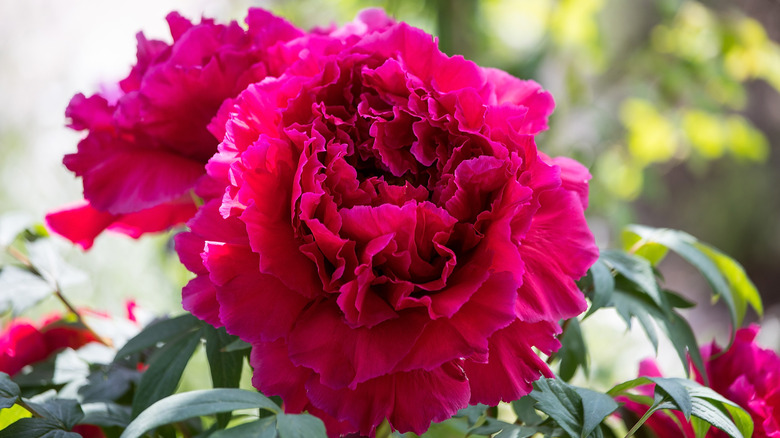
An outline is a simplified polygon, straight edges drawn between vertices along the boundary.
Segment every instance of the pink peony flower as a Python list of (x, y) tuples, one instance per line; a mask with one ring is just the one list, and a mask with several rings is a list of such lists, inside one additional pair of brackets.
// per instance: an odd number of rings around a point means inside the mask
[(285, 66), (284, 59), (275, 53), (275, 44), (301, 36), (302, 32), (281, 19), (259, 9), (249, 9), (246, 31), (234, 21), (227, 25), (216, 24), (207, 18), (197, 25), (173, 12), (167, 18), (173, 39), (173, 44), (147, 39), (139, 32), (137, 62), (128, 76), (117, 84), (117, 91), (100, 93), (89, 97), (79, 94), (73, 97), (66, 111), (72, 129), (89, 131), (75, 153), (64, 156), (64, 165), (83, 180), (85, 202), (48, 214), (47, 221), (53, 231), (88, 249), (97, 235), (107, 228), (135, 237), (147, 232), (161, 231), (191, 218), (196, 208), (191, 192), (199, 183), (208, 191), (204, 168), (222, 138), (222, 127), (209, 125), (223, 103), (229, 106), (231, 100), (249, 84), (270, 76), (280, 75)]
[(572, 160), (550, 159), (537, 151), (533, 135), (546, 128), (554, 100), (536, 84), (441, 53), (431, 35), (402, 23), (388, 26), (388, 18), (374, 10), (341, 31), (323, 32), (300, 41), (307, 49), (281, 76), (250, 85), (237, 99), (225, 126), (227, 134), (207, 166), (208, 175), (226, 187), (224, 197), (209, 200), (189, 223), (191, 231), (177, 236), (177, 250), (185, 266), (197, 275), (183, 290), (183, 307), (208, 323), (222, 327), (252, 344), (253, 384), (266, 395), (281, 395), (289, 412), (309, 411), (323, 418), (331, 436), (353, 432), (371, 436), (385, 418), (397, 430), (419, 433), (470, 404), (515, 400), (531, 391), (533, 381), (552, 374), (533, 348), (548, 354), (558, 349), (559, 320), (580, 314), (587, 304), (574, 283), (597, 258), (597, 250), (583, 215), (587, 194), (588, 171)]
[[(754, 423), (753, 438), (780, 437), (780, 358), (774, 351), (761, 348), (754, 341), (759, 329), (757, 324), (738, 330), (733, 345), (725, 352), (714, 342), (702, 349), (702, 353), (711, 388), (723, 396), (739, 405), (749, 413)], [(644, 424), (659, 437), (682, 435), (680, 429), (670, 417), (655, 414)], [(640, 375), (656, 377), (661, 375), (653, 361), (647, 360), (640, 365)], [(682, 436), (693, 438), (695, 435), (691, 426), (680, 413), (677, 418), (684, 429)], [(647, 406), (629, 401), (625, 407), (630, 411), (640, 416), (647, 410)], [(711, 438), (726, 438), (727, 434), (713, 427), (706, 435)], [(696, 373), (696, 380), (703, 385), (703, 378)], [(670, 435), (670, 430), (677, 433)]]
[(20, 318), (12, 321), (0, 334), (0, 370), (12, 376), (21, 371), (24, 367), (46, 359), (54, 353), (65, 348), (77, 349), (86, 344), (97, 340), (91, 333), (86, 330), (63, 324), (60, 315), (54, 315), (46, 318), (39, 324)]

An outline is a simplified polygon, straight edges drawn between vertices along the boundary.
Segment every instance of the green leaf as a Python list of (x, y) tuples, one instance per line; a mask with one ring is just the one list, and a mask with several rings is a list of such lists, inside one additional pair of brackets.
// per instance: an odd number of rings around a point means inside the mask
[(593, 291), (591, 301), (591, 306), (586, 315), (585, 318), (597, 310), (607, 305), (610, 301), (615, 285), (615, 281), (610, 269), (600, 257), (589, 270), (592, 279)]
[(609, 266), (630, 281), (634, 283), (643, 291), (658, 305), (664, 309), (664, 302), (654, 274), (653, 268), (648, 260), (638, 256), (621, 251), (613, 250), (605, 250), (601, 252), (601, 259)]
[(44, 418), (22, 418), (4, 429), (0, 431), (0, 438), (81, 438), (80, 434), (63, 430), (57, 422)]
[(122, 433), (121, 438), (136, 438), (157, 427), (195, 417), (242, 409), (252, 409), (259, 408), (275, 413), (280, 413), (279, 407), (266, 397), (256, 392), (231, 388), (229, 389), (214, 389), (194, 391), (172, 395), (156, 402), (138, 415)]
[(748, 304), (756, 310), (758, 316), (763, 316), (763, 308), (760, 295), (756, 287), (748, 277), (743, 267), (737, 261), (721, 252), (713, 247), (700, 242), (695, 245), (713, 261), (727, 281), (734, 295), (736, 310), (739, 322), (741, 322), (745, 316)]
[(193, 331), (202, 325), (200, 321), (191, 314), (187, 313), (174, 318), (154, 322), (145, 327), (140, 333), (131, 339), (117, 352), (115, 360), (125, 357), (174, 338), (184, 333)]
[(324, 424), (320, 419), (308, 414), (287, 415), (281, 412), (277, 414), (276, 424), (279, 438), (326, 438), (327, 434)]
[[(695, 418), (698, 418), (722, 430), (734, 438), (752, 437), (753, 427), (751, 416), (735, 403), (725, 398), (711, 389), (688, 379), (672, 378), (654, 378), (640, 377), (615, 386), (607, 393), (611, 396), (624, 395), (631, 395), (627, 391), (636, 387), (650, 383), (655, 383), (655, 405), (642, 417), (645, 418), (654, 412), (663, 409), (671, 409), (680, 411), (684, 414), (689, 410), (693, 425), (698, 437), (708, 429)], [(682, 395), (683, 389), (687, 395)]]
[(549, 416), (568, 434), (572, 437), (576, 437), (603, 436), (599, 427), (603, 420), (618, 408), (618, 404), (608, 395), (583, 388), (574, 387), (558, 379), (543, 379), (534, 382), (534, 390), (528, 395), (537, 401), (536, 408)]
[(474, 426), (479, 420), (480, 418), (484, 416), (488, 406), (483, 404), (479, 404), (475, 405), (472, 405), (465, 408), (459, 410), (453, 417), (460, 418), (465, 418), (467, 422), (470, 427)]
[(663, 245), (675, 252), (698, 269), (710, 285), (715, 295), (723, 298), (730, 312), (732, 326), (738, 327), (742, 324), (748, 303), (761, 315), (762, 311), (760, 297), (755, 287), (746, 276), (741, 265), (729, 257), (715, 249), (699, 241), (691, 235), (681, 231), (666, 229), (657, 229), (633, 224), (626, 229), (637, 235), (647, 244), (654, 243)]
[(81, 406), (84, 413), (84, 417), (79, 424), (89, 424), (107, 427), (115, 426), (124, 428), (130, 423), (131, 417), (131, 411), (129, 407), (109, 402), (101, 402), (97, 403), (86, 403)]
[(633, 316), (637, 318), (652, 344), (657, 350), (658, 344), (658, 338), (653, 320), (660, 326), (672, 343), (686, 371), (689, 372), (688, 359), (688, 353), (694, 365), (706, 379), (706, 373), (698, 344), (688, 322), (675, 311), (671, 305), (672, 301), (677, 300), (670, 293), (663, 291), (664, 297), (663, 301), (669, 307), (665, 309), (658, 306), (645, 292), (619, 276), (616, 280), (616, 288), (613, 294), (611, 304), (626, 323), (630, 329)]
[(242, 351), (227, 352), (226, 347), (233, 343), (237, 337), (227, 334), (224, 328), (216, 329), (211, 326), (205, 326), (206, 351), (211, 371), (212, 381), (214, 388), (218, 387), (233, 388), (238, 387), (243, 366), (244, 354)]
[(276, 422), (276, 418), (273, 416), (246, 423), (227, 429), (217, 431), (209, 436), (209, 438), (277, 438)]
[(242, 351), (246, 350), (251, 349), (251, 344), (240, 339), (236, 339), (225, 347), (224, 351), (227, 352)]
[(630, 252), (646, 259), (650, 262), (652, 266), (656, 266), (664, 259), (668, 252), (668, 248), (666, 246), (653, 242), (649, 242), (645, 240), (640, 236), (629, 229), (627, 229), (622, 232), (623, 247), (626, 251)]
[(533, 383), (534, 389), (529, 395), (537, 401), (537, 409), (545, 413), (555, 420), (560, 427), (572, 437), (579, 437), (582, 423), (580, 414), (582, 406), (580, 397), (570, 386), (558, 380), (542, 378)]
[(559, 377), (565, 381), (569, 382), (576, 372), (578, 367), (582, 367), (584, 373), (587, 375), (588, 371), (588, 356), (587, 347), (583, 337), (579, 321), (575, 317), (568, 321), (566, 329), (561, 339), (562, 346), (556, 354), (556, 357), (560, 358)]
[(116, 363), (112, 363), (107, 365), (97, 367), (86, 379), (86, 384), (80, 387), (78, 390), (79, 399), (84, 403), (113, 401), (118, 399), (130, 390), (132, 384), (137, 383), (141, 377), (141, 373), (137, 370), (128, 368)]
[[(743, 436), (748, 437), (752, 436), (754, 426), (751, 418), (749, 414), (737, 404), (727, 399), (710, 388), (689, 380), (679, 379), (689, 392), (694, 399), (699, 399), (706, 400), (711, 404), (717, 407), (721, 412), (726, 411), (731, 417), (736, 428), (740, 431)], [(701, 415), (697, 415), (695, 406), (692, 415), (703, 418)], [(716, 423), (710, 423), (720, 428)]]
[(60, 428), (65, 430), (69, 430), (81, 420), (85, 416), (77, 400), (52, 398), (42, 402), (37, 402), (25, 399), (25, 402), (28, 407), (40, 416), (52, 421)]
[(692, 407), (692, 402), (691, 397), (686, 388), (679, 383), (678, 379), (656, 378), (651, 377), (650, 380), (654, 382), (657, 386), (655, 391), (659, 393), (659, 389), (666, 393), (676, 405), (680, 411), (685, 415), (686, 421), (690, 419)]
[(148, 368), (143, 374), (134, 397), (132, 407), (133, 417), (157, 401), (172, 394), (177, 388), (183, 371), (201, 340), (202, 330), (188, 333), (166, 343), (164, 347), (153, 354), (150, 359)]
[(23, 418), (28, 418), (32, 416), (30, 412), (21, 406), (17, 404), (8, 408), (0, 409), (0, 430), (4, 429), (13, 423)]
[[(217, 329), (209, 325), (204, 327), (206, 342), (206, 352), (211, 374), (213, 387), (218, 388), (235, 388), (239, 386), (243, 366), (244, 356), (244, 351), (225, 352), (225, 348), (233, 342), (237, 337), (227, 334), (224, 328)], [(229, 422), (231, 417), (231, 413), (224, 413), (217, 416), (217, 423), (220, 428), (226, 427)]]
[(0, 313), (5, 313), (11, 310), (13, 315), (17, 315), (53, 294), (54, 290), (46, 281), (28, 270), (11, 265), (7, 265), (0, 270)]
[(0, 372), (0, 409), (8, 408), (14, 405), (20, 396), (21, 392), (19, 386), (13, 382), (8, 374)]
[(583, 409), (583, 420), (581, 437), (589, 436), (602, 422), (608, 416), (614, 412), (620, 406), (608, 395), (584, 388), (575, 387), (574, 389), (580, 397)]
[(535, 408), (536, 400), (529, 396), (525, 396), (512, 402), (511, 404), (519, 420), (525, 425), (530, 426), (536, 426), (542, 423), (543, 419), (537, 412)]

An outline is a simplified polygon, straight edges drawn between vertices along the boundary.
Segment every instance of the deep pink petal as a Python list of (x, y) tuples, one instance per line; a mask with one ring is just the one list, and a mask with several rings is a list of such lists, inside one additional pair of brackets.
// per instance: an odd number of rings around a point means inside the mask
[(295, 364), (309, 368), (318, 373), (323, 384), (335, 388), (350, 386), (354, 388), (356, 384), (391, 372), (399, 361), (410, 351), (428, 321), (426, 312), (418, 310), (408, 310), (400, 314), (398, 318), (389, 320), (370, 328), (365, 327), (351, 328), (346, 324), (334, 300), (325, 300), (311, 306), (299, 318), (288, 339), (290, 358)]
[(517, 320), (509, 326), (496, 332), (490, 337), (488, 363), (482, 363), (466, 360), (464, 367), (471, 389), (470, 404), (483, 403), (494, 407), (501, 401), (513, 401), (531, 392), (533, 382), (542, 377), (554, 377), (545, 362), (535, 353), (532, 347), (539, 349), (542, 353), (549, 354), (561, 347), (555, 335), (561, 332), (557, 323), (545, 321), (534, 323), (527, 323)]
[(216, 327), (221, 327), (224, 325), (220, 319), (219, 314), (219, 304), (216, 298), (216, 291), (214, 285), (209, 279), (207, 275), (200, 275), (189, 281), (187, 285), (182, 289), (182, 305), (185, 310), (191, 313), (200, 319)]
[(98, 210), (85, 201), (50, 212), (46, 217), (46, 222), (49, 229), (87, 250), (92, 246), (96, 237), (106, 229), (117, 232), (136, 238), (147, 232), (160, 232), (185, 222), (195, 213), (196, 208), (193, 202), (184, 200), (176, 201), (133, 213), (116, 215)]
[(387, 418), (393, 428), (403, 432), (411, 431), (420, 434), (427, 430), (432, 422), (442, 421), (452, 416), (458, 410), (467, 406), (469, 398), (469, 385), (463, 370), (458, 362), (449, 362), (431, 371), (413, 371), (406, 373), (396, 373), (376, 378), (360, 384), (354, 389), (333, 389), (319, 382), (316, 375), (309, 379), (306, 387), (312, 403), (334, 417), (346, 419), (363, 435), (372, 435), (379, 424)]

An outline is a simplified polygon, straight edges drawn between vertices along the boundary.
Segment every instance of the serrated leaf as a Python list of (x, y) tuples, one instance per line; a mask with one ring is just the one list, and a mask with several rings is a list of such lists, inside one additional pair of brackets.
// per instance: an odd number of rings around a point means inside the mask
[(44, 418), (22, 418), (4, 429), (0, 431), (0, 438), (82, 438), (80, 434), (74, 432), (70, 432), (63, 429), (54, 421)]
[[(620, 406), (608, 395), (584, 388), (575, 387), (574, 389), (581, 399), (581, 403), (583, 408), (583, 417), (582, 430), (580, 436), (584, 438), (588, 436), (594, 431), (596, 431), (598, 427), (606, 417), (613, 413)], [(596, 433), (600, 434), (600, 430)]]
[(273, 416), (246, 423), (227, 429), (217, 431), (209, 436), (209, 438), (277, 438), (276, 422), (276, 418)]
[(161, 349), (157, 351), (151, 356), (147, 370), (143, 374), (134, 397), (132, 406), (133, 418), (154, 403), (174, 393), (178, 385), (183, 371), (201, 340), (202, 330), (190, 333), (186, 333), (178, 338), (170, 341)]
[(615, 281), (610, 269), (600, 257), (590, 269), (590, 274), (592, 278), (593, 290), (590, 308), (585, 316), (585, 318), (597, 310), (605, 306), (610, 302), (615, 286)]
[(84, 413), (84, 417), (79, 424), (89, 424), (107, 427), (115, 426), (124, 428), (130, 423), (131, 417), (131, 411), (129, 407), (109, 402), (101, 402), (97, 403), (86, 403), (81, 406)]
[(5, 313), (11, 311), (13, 315), (17, 315), (53, 294), (54, 290), (45, 280), (29, 271), (12, 265), (7, 265), (0, 270), (0, 313)]
[(549, 379), (543, 378), (534, 382), (534, 390), (529, 395), (537, 401), (537, 409), (545, 413), (556, 421), (558, 425), (572, 437), (577, 437), (582, 424), (578, 416), (581, 409), (581, 400), (575, 391), (568, 386), (554, 379)]
[(308, 414), (303, 414), (291, 415), (279, 412), (276, 417), (276, 425), (279, 438), (326, 438), (327, 434), (324, 424), (320, 419)]
[(77, 400), (52, 398), (42, 402), (38, 402), (30, 400), (25, 400), (26, 405), (36, 413), (42, 417), (52, 421), (60, 428), (64, 430), (69, 430), (83, 418), (84, 414)]
[(8, 408), (14, 405), (20, 396), (21, 392), (19, 386), (11, 380), (10, 376), (4, 372), (0, 372), (0, 409)]
[(172, 395), (156, 402), (138, 415), (122, 433), (121, 438), (136, 438), (157, 427), (199, 416), (210, 415), (242, 409), (264, 409), (274, 413), (280, 412), (279, 407), (266, 397), (256, 392), (231, 388), (229, 389), (214, 389), (194, 391)]
[(187, 313), (171, 319), (166, 319), (152, 323), (147, 326), (137, 335), (129, 340), (116, 354), (116, 359), (120, 359), (176, 337), (184, 333), (195, 330), (202, 325), (200, 321), (191, 314)]
[(584, 373), (587, 375), (588, 371), (588, 356), (587, 347), (583, 337), (579, 321), (575, 317), (568, 321), (566, 329), (561, 339), (561, 347), (555, 356), (560, 358), (559, 377), (567, 382), (571, 380), (579, 367), (582, 367)]
[(652, 267), (649, 261), (641, 257), (621, 251), (613, 250), (605, 250), (601, 252), (601, 258), (606, 264), (629, 280), (635, 284), (651, 298), (657, 305), (664, 309), (665, 304)]

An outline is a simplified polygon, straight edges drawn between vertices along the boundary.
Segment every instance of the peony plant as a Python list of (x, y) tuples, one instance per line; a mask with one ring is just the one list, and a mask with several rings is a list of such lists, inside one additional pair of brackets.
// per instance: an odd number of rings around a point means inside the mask
[[(55, 332), (13, 318), (0, 339), (3, 343), (0, 436), (75, 436), (86, 424), (104, 436), (314, 437), (459, 436), (615, 436), (622, 427), (630, 435), (639, 429), (700, 436), (710, 424), (729, 437), (750, 436), (755, 427), (777, 437), (775, 355), (750, 344), (756, 329), (740, 329), (730, 349), (721, 355), (714, 345), (701, 351), (691, 328), (678, 310), (691, 304), (665, 288), (655, 266), (670, 249), (698, 268), (729, 308), (733, 328), (741, 326), (749, 305), (761, 314), (761, 299), (737, 262), (683, 232), (635, 226), (626, 231), (626, 249), (598, 249), (587, 223), (589, 169), (569, 157), (549, 157), (535, 142), (554, 109), (553, 97), (538, 84), (440, 51), (435, 37), (372, 8), (345, 26), (304, 31), (262, 9), (249, 9), (244, 26), (205, 19), (196, 24), (174, 12), (167, 17), (173, 42), (149, 40), (139, 33), (137, 63), (116, 86), (90, 97), (77, 93), (66, 110), (70, 128), (87, 133), (63, 164), (83, 181), (84, 201), (47, 214), (48, 229), (86, 250), (105, 229), (134, 237), (175, 228), (175, 252), (193, 276), (181, 291), (183, 315), (157, 318), (126, 343), (109, 341), (97, 335), (65, 297), (51, 259), (37, 256), (47, 233), (26, 223), (0, 222), (0, 244), (14, 259), (0, 270), (0, 285), (36, 284), (41, 292), (25, 304), (8, 298), (2, 304), (16, 315), (53, 293), (80, 327), (71, 338), (49, 346), (46, 335)], [(569, 383), (579, 368), (587, 372), (587, 349), (578, 324), (611, 307), (629, 324), (637, 318), (655, 344), (661, 327), (684, 363), (692, 363), (696, 380), (663, 378), (644, 365), (646, 375), (602, 392)], [(76, 349), (94, 340), (110, 351), (107, 360), (80, 359), (88, 368), (69, 379), (59, 378), (69, 353), (55, 353), (61, 346)], [(213, 388), (176, 392), (191, 356), (204, 343)], [(727, 358), (758, 354), (750, 370)], [(251, 388), (240, 388), (243, 367), (251, 369)]]

